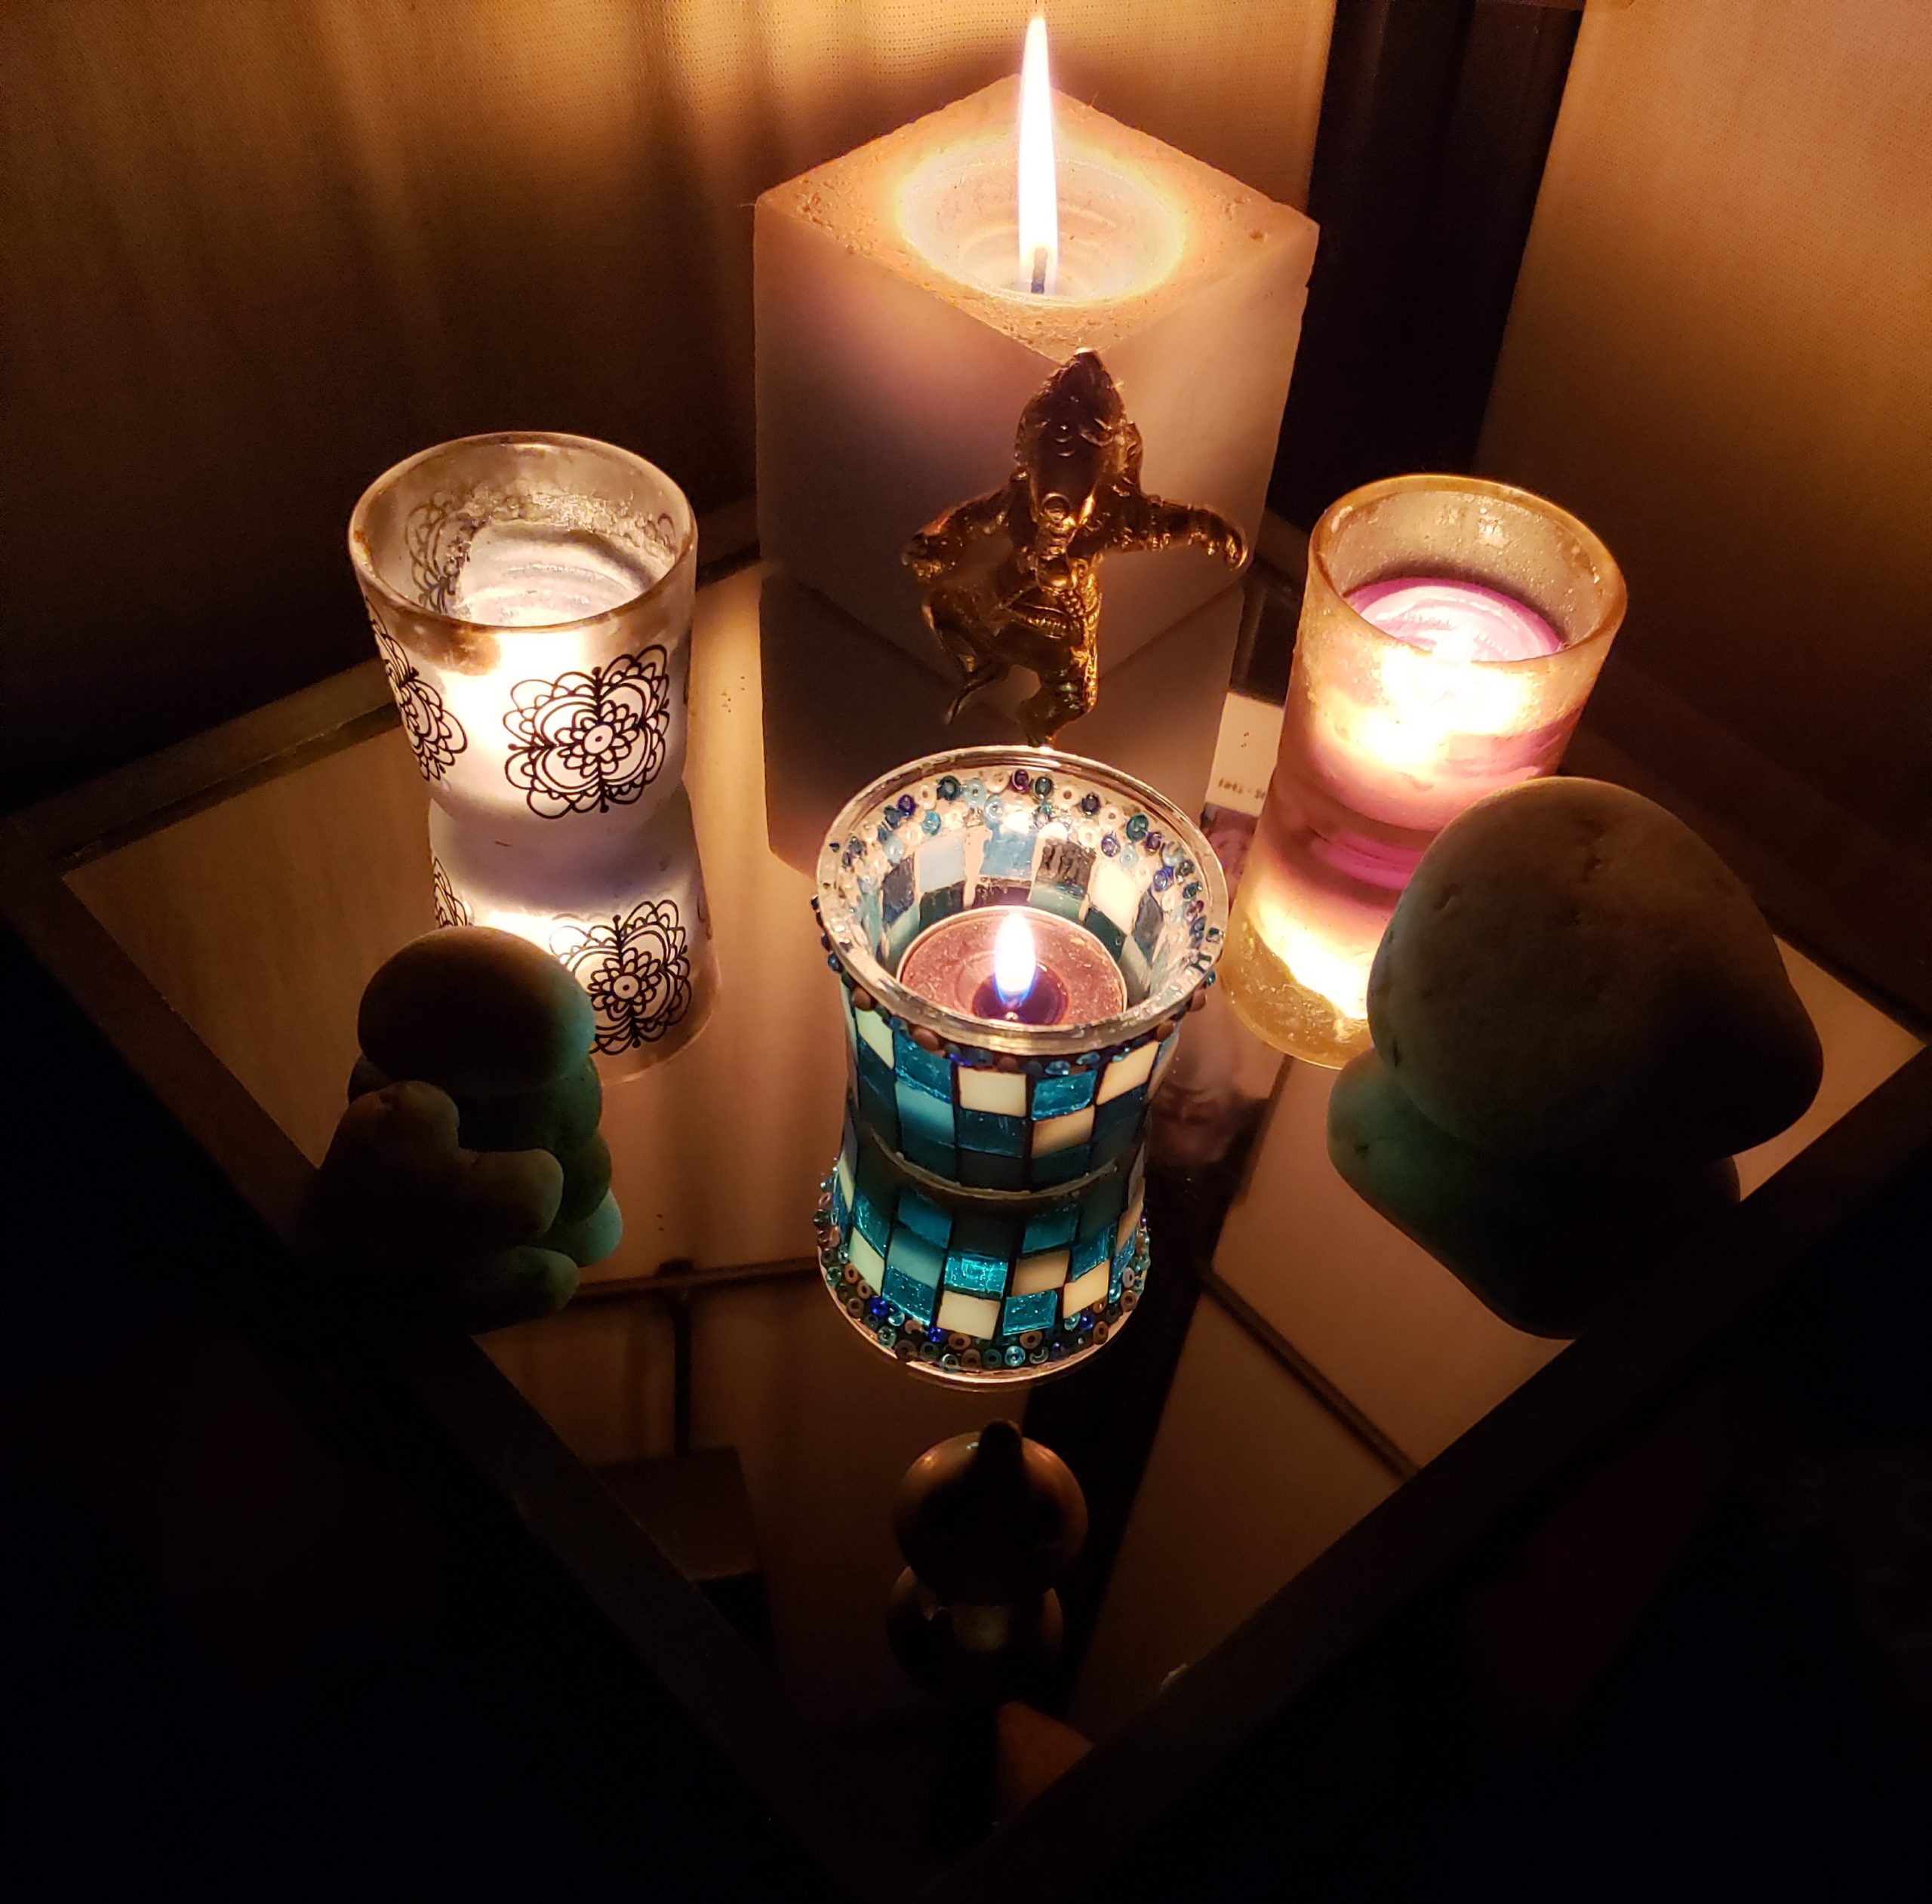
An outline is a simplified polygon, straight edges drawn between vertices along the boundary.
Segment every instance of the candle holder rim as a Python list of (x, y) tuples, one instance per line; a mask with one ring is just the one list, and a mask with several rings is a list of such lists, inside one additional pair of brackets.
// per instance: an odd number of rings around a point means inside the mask
[(1033, 1027), (999, 1025), (954, 1011), (906, 988), (863, 943), (848, 946), (832, 942), (831, 955), (853, 982), (873, 995), (881, 1011), (935, 1029), (954, 1044), (1029, 1059), (1073, 1056), (1138, 1043), (1159, 1023), (1185, 1010), (1191, 998), (1211, 977), (1224, 944), (1229, 905), (1225, 873), (1217, 855), (1198, 825), (1164, 795), (1128, 773), (1101, 761), (1055, 749), (995, 744), (929, 755), (892, 768), (848, 798), (828, 829), (828, 844), (820, 849), (814, 882), (819, 897), (835, 894), (840, 852), (860, 816), (884, 804), (885, 796), (924, 779), (950, 773), (966, 776), (988, 764), (1091, 776), (1131, 797), (1182, 841), (1203, 874), (1207, 889), (1204, 920), (1217, 936), (1207, 942), (1185, 968), (1192, 979), (1155, 992), (1112, 1019), (1078, 1025)]
[[(416, 619), (455, 630), (541, 637), (578, 631), (606, 622), (614, 615), (629, 614), (668, 589), (684, 570), (694, 563), (697, 535), (696, 515), (681, 488), (668, 473), (637, 453), (601, 439), (569, 432), (515, 430), (477, 433), (429, 445), (392, 464), (368, 484), (350, 512), (347, 537), (350, 560), (358, 579), (387, 605)], [(610, 455), (658, 481), (676, 500), (678, 532), (676, 548), (663, 574), (619, 604), (565, 621), (511, 626), (469, 620), (426, 604), (398, 592), (378, 570), (371, 552), (365, 524), (377, 497), (427, 461), (460, 451), (511, 446), (589, 451)]]
[(1331, 572), (1327, 552), (1348, 515), (1369, 503), (1392, 496), (1438, 489), (1512, 503), (1558, 523), (1583, 548), (1604, 593), (1603, 601), (1589, 631), (1549, 654), (1496, 660), (1471, 657), (1457, 666), (1505, 672), (1546, 669), (1563, 657), (1607, 643), (1619, 629), (1627, 607), (1627, 584), (1620, 566), (1599, 536), (1572, 512), (1533, 491), (1494, 479), (1440, 472), (1422, 472), (1377, 479), (1351, 490), (1327, 506), (1309, 533), (1306, 565), (1312, 580), (1316, 576), (1363, 636), (1376, 646), (1417, 651), (1354, 609)]

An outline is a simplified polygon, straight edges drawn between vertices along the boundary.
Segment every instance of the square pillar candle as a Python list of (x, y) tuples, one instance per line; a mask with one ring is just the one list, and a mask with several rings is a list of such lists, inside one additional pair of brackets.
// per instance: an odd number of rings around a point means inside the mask
[[(1275, 456), (1317, 233), (1311, 220), (1149, 136), (1060, 94), (1051, 98), (1051, 244), (1020, 229), (1019, 82), (1007, 80), (763, 194), (755, 213), (758, 505), (762, 551), (849, 614), (950, 678), (952, 667), (921, 620), (921, 591), (900, 560), (909, 539), (948, 506), (998, 488), (1011, 473), (1020, 410), (1061, 363), (1083, 346), (1100, 352), (1144, 440), (1143, 484), (1149, 493), (1226, 514), (1254, 541)], [(1109, 555), (1101, 576), (1100, 666), (1116, 664), (1226, 586), (1223, 564), (1200, 549)]]

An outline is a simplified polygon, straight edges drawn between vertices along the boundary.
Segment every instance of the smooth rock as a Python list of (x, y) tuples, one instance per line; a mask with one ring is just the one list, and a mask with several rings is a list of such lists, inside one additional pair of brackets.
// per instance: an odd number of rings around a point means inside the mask
[[(583, 1146), (597, 1130), (602, 1103), (601, 1081), (593, 1062), (588, 1060), (564, 1078), (536, 1090), (505, 1094), (456, 1096), (460, 1140), (466, 1148), (479, 1150), (544, 1149), (561, 1156)], [(365, 1055), (359, 1055), (349, 1078), (347, 1093), (349, 1101), (394, 1081)]]
[(377, 970), (363, 993), (358, 1022), (358, 1043), (372, 1065), (392, 1078), (420, 1078), (458, 1097), (534, 1092), (562, 1081), (586, 1060), (594, 1040), (595, 1023), (589, 999), (556, 960), (517, 936), (488, 927), (466, 927), (438, 930), (406, 945)]
[(582, 1268), (604, 1260), (615, 1251), (621, 1238), (623, 1226), (620, 1210), (614, 1197), (607, 1192), (589, 1215), (574, 1223), (558, 1222), (537, 1241), (540, 1247), (567, 1254)]
[(1800, 1116), (1815, 1093), (1823, 1069), (1820, 1041), (1785, 972), (1773, 935), (1743, 885), (1699, 836), (1663, 808), (1629, 791), (1598, 782), (1552, 778), (1490, 795), (1450, 824), (1425, 854), (1383, 936), (1371, 975), (1367, 1010), (1374, 1047), (1417, 1107), (1444, 1130), (1501, 1158), (1574, 1158), (1620, 1167), (1658, 1167), (1723, 1158), (1771, 1137)]
[(561, 1197), (555, 1221), (561, 1225), (574, 1223), (589, 1216), (602, 1202), (611, 1186), (613, 1161), (607, 1142), (599, 1135), (595, 1134), (558, 1157), (564, 1175)]
[(325, 1246), (340, 1253), (426, 1268), (535, 1241), (555, 1224), (563, 1188), (563, 1167), (543, 1149), (478, 1153), (460, 1146), (457, 1106), (445, 1092), (425, 1082), (410, 1079), (359, 1097), (345, 1110), (318, 1175), (312, 1213), (316, 1232)]
[(1327, 1139), (1330, 1158), (1343, 1179), (1371, 1205), (1435, 1257), (1506, 1322), (1537, 1336), (1574, 1337), (1613, 1297), (1670, 1250), (1684, 1246), (1738, 1201), (1738, 1175), (1728, 1158), (1643, 1174), (1617, 1174), (1596, 1167), (1504, 1161), (1459, 1141), (1424, 1118), (1372, 1050), (1353, 1060), (1337, 1076), (1329, 1101)]
[(469, 1268), (448, 1290), (447, 1308), (452, 1318), (469, 1333), (481, 1333), (553, 1314), (565, 1307), (577, 1290), (579, 1268), (569, 1256), (547, 1248), (525, 1246), (500, 1253)]
[(561, 1080), (532, 1092), (494, 1096), (458, 1095), (462, 1139), (470, 1147), (480, 1149), (542, 1148), (561, 1155), (582, 1146), (596, 1133), (602, 1103), (601, 1083), (594, 1063), (588, 1059)]

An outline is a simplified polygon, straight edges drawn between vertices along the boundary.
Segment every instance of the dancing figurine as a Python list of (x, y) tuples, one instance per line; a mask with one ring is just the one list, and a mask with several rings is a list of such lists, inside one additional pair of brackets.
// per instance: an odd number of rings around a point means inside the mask
[[(924, 620), (962, 671), (961, 684), (947, 712), (949, 721), (974, 695), (1020, 666), (1038, 676), (1038, 688), (1018, 709), (1029, 742), (1048, 746), (1060, 729), (1091, 710), (1097, 697), (1100, 558), (1112, 550), (1156, 550), (1184, 543), (1207, 549), (1238, 569), (1247, 553), (1239, 528), (1217, 512), (1150, 497), (1140, 487), (1143, 441), (1100, 356), (1084, 349), (1063, 364), (1023, 411), (1018, 426), (1013, 473), (999, 489), (954, 506), (913, 538), (903, 558), (925, 589)], [(1002, 533), (1011, 545), (1004, 558), (989, 568), (982, 544)]]

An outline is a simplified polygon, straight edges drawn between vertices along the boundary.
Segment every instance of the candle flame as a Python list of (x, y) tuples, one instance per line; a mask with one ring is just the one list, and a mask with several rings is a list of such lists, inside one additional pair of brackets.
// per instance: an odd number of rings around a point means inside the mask
[(1037, 961), (1033, 936), (1023, 913), (1015, 910), (1004, 920), (996, 935), (993, 950), (993, 984), (999, 999), (1008, 1007), (1016, 1007), (1026, 998), (1035, 982)]
[(1052, 294), (1056, 287), (1058, 252), (1057, 192), (1046, 27), (1044, 17), (1035, 17), (1026, 32), (1021, 82), (1018, 149), (1018, 266), (1020, 285), (1037, 294)]

